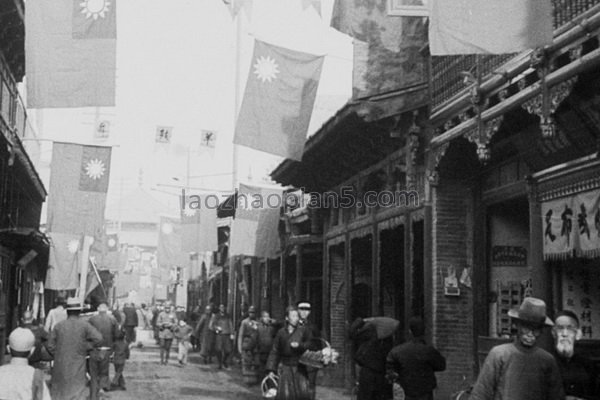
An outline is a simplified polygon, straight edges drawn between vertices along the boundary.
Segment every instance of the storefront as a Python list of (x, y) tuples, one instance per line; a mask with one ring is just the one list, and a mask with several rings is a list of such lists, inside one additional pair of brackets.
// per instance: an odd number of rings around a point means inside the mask
[[(599, 276), (593, 267), (599, 263), (598, 210), (600, 86), (598, 41), (588, 34), (600, 30), (600, 6), (595, 2), (573, 1), (568, 4), (555, 3), (555, 40), (542, 52), (529, 51), (518, 55), (436, 57), (432, 60), (432, 91), (431, 136), (428, 158), (428, 197), (431, 205), (426, 207), (426, 231), (432, 234), (430, 256), (426, 250), (426, 271), (431, 270), (432, 302), (426, 305), (429, 326), (433, 328), (431, 339), (447, 359), (448, 370), (439, 375), (440, 396), (456, 391), (463, 376), (476, 377), (481, 362), (491, 347), (508, 339), (514, 331), (506, 311), (519, 305), (526, 296), (535, 296), (545, 300), (550, 316), (562, 309), (571, 309), (580, 317), (587, 356), (599, 352), (594, 301), (598, 300)], [(540, 340), (543, 347), (552, 348), (552, 338), (549, 333)], [(465, 71), (475, 71), (476, 82), (462, 80)], [(458, 296), (451, 296), (447, 290), (451, 281), (456, 281)]]

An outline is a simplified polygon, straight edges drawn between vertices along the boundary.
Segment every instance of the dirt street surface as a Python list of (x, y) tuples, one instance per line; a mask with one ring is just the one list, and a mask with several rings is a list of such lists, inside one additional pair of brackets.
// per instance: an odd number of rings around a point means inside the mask
[[(203, 364), (198, 353), (190, 353), (189, 364), (183, 367), (178, 366), (177, 353), (174, 345), (168, 365), (160, 365), (159, 348), (152, 342), (144, 341), (142, 349), (134, 346), (131, 350), (131, 357), (126, 364), (124, 373), (127, 391), (109, 391), (104, 398), (114, 400), (138, 399), (151, 400), (165, 400), (196, 399), (201, 398), (205, 400), (257, 400), (262, 399), (261, 392), (259, 385), (248, 387), (242, 381), (241, 369), (239, 365), (233, 365), (230, 371), (218, 370), (215, 363), (208, 365)], [(338, 389), (327, 388), (319, 386), (317, 390), (317, 400), (341, 400), (350, 399), (349, 395)], [(114, 370), (111, 364), (110, 375), (112, 380)]]

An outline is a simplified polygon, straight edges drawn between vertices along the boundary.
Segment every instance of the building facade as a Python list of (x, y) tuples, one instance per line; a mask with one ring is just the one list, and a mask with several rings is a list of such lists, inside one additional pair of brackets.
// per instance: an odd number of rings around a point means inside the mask
[[(22, 313), (28, 308), (34, 311), (37, 318), (43, 318), (43, 284), (46, 272), (49, 244), (44, 234), (40, 233), (39, 226), (42, 204), (45, 200), (47, 193), (24, 144), (29, 140), (35, 140), (35, 133), (28, 122), (24, 104), (18, 92), (17, 83), (22, 81), (24, 73), (24, 42), (23, 1), (2, 1), (0, 5), (0, 76), (0, 329), (0, 342), (4, 345), (11, 330), (17, 327)], [(0, 354), (0, 363), (3, 363), (3, 350)]]
[[(526, 295), (545, 299), (551, 314), (564, 308), (574, 310), (581, 320), (587, 356), (598, 355), (598, 316), (593, 305), (598, 297), (598, 250), (600, 246), (598, 200), (600, 196), (598, 145), (600, 137), (599, 78), (600, 53), (598, 42), (600, 3), (596, 1), (554, 1), (554, 41), (544, 49), (509, 55), (431, 57), (430, 89), (431, 95), (430, 138), (428, 150), (428, 195), (431, 200), (426, 229), (430, 234), (431, 251), (425, 267), (431, 270), (432, 297), (426, 311), (436, 345), (448, 358), (448, 371), (440, 376), (441, 391), (451, 392), (463, 376), (475, 375), (489, 347), (513, 334), (507, 310), (518, 305)], [(447, 277), (458, 276), (459, 296), (447, 296)], [(475, 79), (465, 83), (464, 76), (469, 70)], [(542, 342), (548, 348), (552, 342), (548, 334)]]

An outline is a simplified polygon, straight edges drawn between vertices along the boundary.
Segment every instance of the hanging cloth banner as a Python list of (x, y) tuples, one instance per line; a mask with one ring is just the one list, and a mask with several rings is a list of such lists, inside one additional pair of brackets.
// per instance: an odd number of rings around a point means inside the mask
[(544, 260), (559, 260), (574, 256), (588, 258), (600, 257), (600, 191), (585, 192), (551, 201), (542, 204), (544, 252)]

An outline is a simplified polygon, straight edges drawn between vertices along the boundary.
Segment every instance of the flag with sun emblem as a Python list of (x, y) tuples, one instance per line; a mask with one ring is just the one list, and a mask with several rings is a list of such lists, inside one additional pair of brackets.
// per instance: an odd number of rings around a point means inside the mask
[(182, 233), (181, 224), (178, 218), (164, 216), (160, 216), (158, 237), (157, 254), (157, 260), (158, 264), (161, 268), (165, 268), (178, 265), (184, 265), (187, 261), (181, 247), (182, 239)]
[(218, 200), (216, 197), (211, 205), (211, 200), (205, 196), (197, 195), (189, 195), (181, 198), (182, 247), (183, 252), (198, 252), (215, 251), (218, 249), (217, 232), (217, 212)]
[(79, 286), (80, 256), (83, 244), (83, 236), (75, 234), (47, 233), (50, 240), (50, 248), (46, 278), (45, 287), (52, 290), (66, 290), (77, 289)]
[(47, 226), (49, 232), (53, 232), (84, 235), (98, 238), (98, 232), (103, 231), (104, 215), (110, 168), (111, 148), (103, 146), (87, 146), (77, 144), (54, 142), (53, 147), (48, 205), (48, 213)]
[(102, 192), (106, 193), (108, 188), (111, 153), (111, 147), (93, 146), (83, 146), (82, 161), (81, 165), (79, 186), (80, 190), (87, 191)]
[(252, 186), (240, 184), (236, 202), (236, 214), (231, 227), (230, 255), (239, 255), (254, 256), (264, 258), (275, 258), (280, 250), (280, 243), (278, 229), (280, 218), (280, 209), (283, 196), (281, 189)]
[(295, 160), (301, 160), (319, 81), (324, 57), (303, 53), (272, 45), (256, 40), (245, 92), (235, 127), (234, 143)]
[(25, 35), (27, 90), (28, 108), (78, 107), (95, 106), (115, 106), (116, 38), (116, 0), (27, 0), (25, 20)]

